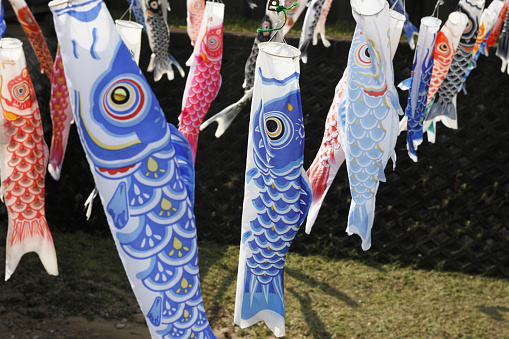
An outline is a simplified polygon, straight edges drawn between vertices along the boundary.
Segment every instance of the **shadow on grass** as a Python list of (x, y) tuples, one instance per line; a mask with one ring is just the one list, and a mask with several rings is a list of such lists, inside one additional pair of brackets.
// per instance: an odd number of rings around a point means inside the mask
[(328, 284), (320, 282), (315, 280), (309, 276), (293, 269), (289, 268), (285, 268), (285, 273), (289, 275), (293, 278), (307, 284), (311, 287), (317, 287), (324, 292), (333, 297), (344, 302), (350, 307), (355, 308), (359, 307), (359, 304), (345, 294), (335, 289)]
[(219, 287), (217, 292), (214, 296), (213, 300), (215, 301), (212, 307), (209, 308), (208, 312), (208, 319), (211, 327), (213, 326), (218, 317), (220, 311), (223, 307), (219, 301), (219, 300), (223, 300), (224, 295), (228, 289), (229, 286), (234, 282), (236, 278), (237, 272), (230, 272), (222, 281)]
[(287, 288), (287, 292), (288, 291), (293, 294), (295, 298), (297, 298), (301, 306), (301, 311), (309, 327), (311, 333), (314, 338), (318, 338), (323, 339), (331, 338), (331, 334), (326, 330), (325, 325), (321, 320), (317, 313), (313, 309), (312, 305), (312, 301), (307, 292), (298, 292), (291, 288)]
[(503, 314), (500, 312), (507, 312), (509, 316), (509, 309), (508, 307), (496, 306), (476, 306), (480, 311), (486, 314), (492, 318), (493, 319), (499, 321), (504, 321)]

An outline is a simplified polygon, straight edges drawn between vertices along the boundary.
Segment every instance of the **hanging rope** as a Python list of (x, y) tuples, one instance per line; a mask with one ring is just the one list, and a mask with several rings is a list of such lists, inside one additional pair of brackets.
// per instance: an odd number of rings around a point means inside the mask
[(289, 7), (288, 8), (282, 5), (277, 6), (276, 8), (276, 12), (279, 14), (280, 12), (284, 12), (285, 18), (284, 24), (279, 27), (271, 29), (263, 30), (260, 28), (257, 29), (257, 33), (263, 32), (267, 32), (278, 31), (280, 30), (286, 25), (287, 21), (288, 12), (295, 7), (298, 6), (298, 2), (295, 2)]
[(445, 1), (443, 0), (437, 0), (437, 2), (433, 12), (431, 16), (434, 16), (436, 11), (436, 16), (438, 19), (439, 11), (439, 6), (443, 5)]

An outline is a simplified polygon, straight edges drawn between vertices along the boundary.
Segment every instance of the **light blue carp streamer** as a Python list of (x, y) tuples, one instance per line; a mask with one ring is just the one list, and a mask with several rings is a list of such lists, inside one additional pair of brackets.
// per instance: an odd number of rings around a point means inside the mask
[[(215, 338), (206, 317), (201, 293), (198, 264), (198, 252), (194, 206), (194, 168), (189, 144), (173, 125), (168, 124), (156, 98), (129, 51), (118, 35), (113, 22), (103, 2), (81, 0), (86, 2), (73, 1), (73, 6), (57, 5), (52, 8), (58, 40), (61, 45), (62, 55), (79, 135), (93, 174), (118, 251), (134, 292), (149, 326), (152, 338)], [(95, 29), (100, 32), (96, 41), (91, 38)], [(96, 46), (110, 46), (102, 50)]]
[(402, 14), (404, 14), (406, 19), (404, 23), (404, 28), (405, 34), (407, 38), (409, 41), (419, 34), (419, 32), (415, 25), (410, 21), (408, 14), (405, 9), (403, 4), (403, 0), (389, 0), (392, 8), (393, 5), (393, 9)]
[(361, 237), (363, 250), (368, 250), (371, 245), (371, 230), (374, 218), (375, 198), (380, 181), (385, 181), (384, 169), (390, 157), (395, 154), (394, 149), (397, 136), (397, 128), (398, 120), (396, 112), (400, 112), (397, 93), (392, 82), (387, 77), (393, 74), (384, 74), (382, 62), (378, 49), (390, 46), (376, 46), (373, 41), (369, 42), (357, 26), (353, 39), (348, 58), (347, 88), (346, 93), (348, 100), (339, 109), (339, 120), (342, 125), (342, 146), (344, 147), (352, 198), (348, 220), (347, 234), (355, 233)]
[(0, 1), (0, 38), (2, 38), (4, 36), (6, 28), (6, 24), (4, 18), (4, 8), (2, 3)]
[(131, 7), (131, 9), (138, 23), (142, 25), (144, 30), (146, 30), (144, 17), (142, 5), (141, 5), (140, 1), (144, 1), (142, 0), (127, 0), (127, 1)]

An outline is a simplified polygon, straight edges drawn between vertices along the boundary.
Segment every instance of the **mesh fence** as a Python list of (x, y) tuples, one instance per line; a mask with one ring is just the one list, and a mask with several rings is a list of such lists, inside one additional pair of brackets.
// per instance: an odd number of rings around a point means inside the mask
[[(360, 250), (360, 240), (357, 236), (348, 237), (345, 232), (350, 198), (345, 166), (341, 168), (326, 198), (311, 235), (306, 235), (301, 229), (292, 244), (291, 251), (324, 255), (335, 258), (360, 257), (381, 262), (397, 262), (423, 267), (497, 276), (509, 276), (509, 121), (506, 117), (509, 97), (509, 76), (500, 73), (500, 63), (493, 50), (489, 58), (482, 57), (467, 83), (468, 95), (458, 94), (459, 130), (452, 130), (439, 126), (436, 145), (425, 143), (418, 148), (419, 162), (414, 164), (407, 156), (405, 135), (400, 136), (397, 145), (397, 167), (394, 172), (387, 168), (387, 183), (382, 183), (377, 196), (376, 213), (372, 234), (372, 247), (367, 253)], [(249, 109), (247, 105), (224, 135), (216, 140), (214, 124), (200, 134), (196, 165), (196, 202), (195, 209), (199, 238), (226, 244), (239, 244), (240, 238)], [(50, 228), (65, 232), (81, 229), (108, 235), (108, 227), (100, 201), (96, 199), (91, 219), (85, 220), (83, 204), (94, 185), (76, 130), (73, 126), (60, 182), (47, 178), (46, 212)], [(305, 168), (310, 165), (321, 143), (326, 115), (333, 98), (334, 89), (344, 70), (350, 42), (336, 38), (328, 49), (320, 45), (310, 48), (308, 64), (302, 65), (300, 82), (306, 133)], [(222, 71), (223, 85), (209, 112), (210, 116), (239, 99), (243, 94), (244, 64), (251, 50), (253, 35), (224, 34), (224, 53)], [(185, 82), (179, 75), (171, 82), (166, 79), (153, 83), (153, 74), (145, 74), (170, 122), (177, 125)], [(26, 53), (41, 109), (48, 145), (51, 137), (51, 126), (48, 109), (49, 81), (38, 73), (38, 66), (29, 47), (25, 44)], [(396, 82), (402, 81), (410, 75), (413, 53), (406, 45), (400, 45), (394, 61)], [(172, 32), (170, 51), (183, 66), (192, 51), (187, 35), (182, 31)], [(148, 43), (144, 39), (140, 67), (145, 71), (149, 58)], [(0, 210), (2, 229), (6, 227), (6, 212), (4, 207)], [(401, 106), (406, 107), (407, 95), (400, 91)], [(56, 40), (49, 38), (50, 49), (55, 52)], [(293, 45), (297, 45), (297, 38), (291, 36), (286, 40)]]

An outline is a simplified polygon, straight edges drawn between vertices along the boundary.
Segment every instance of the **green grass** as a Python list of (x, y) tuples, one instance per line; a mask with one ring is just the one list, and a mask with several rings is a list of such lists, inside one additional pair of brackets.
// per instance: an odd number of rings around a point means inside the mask
[[(509, 338), (509, 280), (452, 273), (420, 270), (394, 265), (383, 265), (347, 259), (333, 260), (320, 256), (306, 256), (290, 253), (285, 268), (286, 338)], [(52, 318), (58, 316), (81, 316), (91, 319), (98, 317), (119, 319), (134, 317), (139, 311), (111, 237), (83, 233), (63, 234), (55, 232), (54, 236), (59, 262), (60, 276), (53, 277), (46, 275), (36, 255), (32, 253), (25, 255), (11, 279), (1, 287), (0, 302), (5, 311), (25, 312), (34, 319)], [(262, 322), (245, 330), (233, 325), (233, 318), (239, 247), (219, 245), (211, 242), (199, 242), (201, 284), (205, 307), (213, 330), (225, 337), (267, 338), (274, 337)]]

